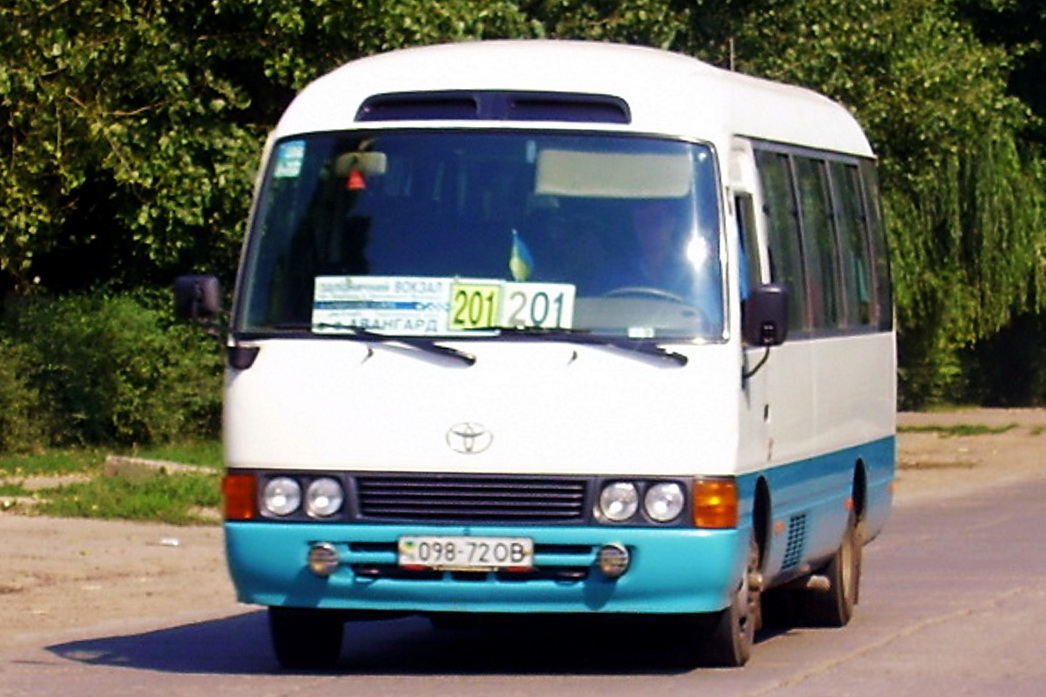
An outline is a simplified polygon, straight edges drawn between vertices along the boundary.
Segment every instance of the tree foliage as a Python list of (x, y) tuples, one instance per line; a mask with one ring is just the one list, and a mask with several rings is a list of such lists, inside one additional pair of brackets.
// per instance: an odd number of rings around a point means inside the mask
[(406, 2), (308, 0), (5, 0), (0, 13), (0, 269), (22, 291), (37, 281), (61, 290), (112, 277), (131, 284), (146, 282), (160, 273), (197, 266), (232, 266), (251, 192), (252, 170), (266, 132), (295, 90), (340, 62), (362, 55), (407, 45), (478, 37), (529, 35), (534, 28), (513, 3), (478, 0), (413, 0)]
[[(230, 207), (229, 200), (245, 200), (250, 190), (245, 172), (263, 132), (237, 122), (233, 115), (248, 103), (244, 91), (215, 70), (219, 42), (195, 40), (176, 25), (186, 22), (173, 3), (114, 1), (86, 2), (42, 2), (38, 0), (14, 0), (0, 11), (0, 56), (0, 140), (5, 155), (0, 160), (0, 220), (0, 265), (22, 286), (49, 268), (44, 256), (53, 251), (107, 250), (87, 277), (123, 276), (139, 282), (138, 270), (150, 270), (192, 257), (201, 242), (216, 248), (228, 247), (242, 217), (242, 206)], [(44, 278), (44, 282), (62, 287), (64, 278)]]
[(963, 17), (968, 19), (979, 37), (988, 44), (1002, 47), (1012, 56), (1014, 68), (1008, 79), (1010, 92), (1027, 104), (1038, 117), (1023, 133), (1040, 143), (1046, 142), (1046, 92), (1041, 88), (1046, 75), (1046, 5), (1039, 0), (958, 0), (957, 5)]
[(104, 282), (128, 287), (165, 282), (177, 272), (206, 268), (231, 274), (246, 218), (255, 164), (263, 139), (292, 95), (310, 80), (346, 60), (410, 45), (508, 37), (576, 38), (644, 44), (690, 53), (723, 66), (813, 87), (847, 104), (862, 122), (880, 156), (893, 255), (906, 398), (913, 404), (956, 395), (970, 369), (961, 352), (996, 335), (1016, 316), (1038, 316), (1046, 301), (1046, 239), (1043, 162), (1039, 147), (1045, 142), (1046, 12), (1039, 0), (80, 0), (0, 0), (0, 288), (77, 290)]

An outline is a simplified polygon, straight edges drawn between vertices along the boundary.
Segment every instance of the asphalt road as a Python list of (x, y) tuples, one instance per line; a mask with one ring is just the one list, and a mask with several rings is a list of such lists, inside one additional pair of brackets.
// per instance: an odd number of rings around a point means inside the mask
[(564, 622), (527, 627), (439, 630), (418, 619), (350, 625), (340, 670), (324, 674), (288, 674), (279, 670), (269, 650), (264, 613), (257, 612), (118, 635), (101, 629), (90, 639), (0, 653), (0, 697), (20, 695), (108, 696), (165, 695), (279, 696), (304, 694), (389, 695), (601, 695), (830, 696), (978, 695), (1037, 696), (1043, 694), (1046, 673), (1046, 478), (957, 498), (945, 498), (896, 509), (886, 532), (866, 549), (862, 597), (855, 620), (843, 630), (799, 629), (760, 636), (751, 663), (741, 670), (679, 670), (663, 659), (664, 645), (654, 627), (638, 626), (583, 628)]

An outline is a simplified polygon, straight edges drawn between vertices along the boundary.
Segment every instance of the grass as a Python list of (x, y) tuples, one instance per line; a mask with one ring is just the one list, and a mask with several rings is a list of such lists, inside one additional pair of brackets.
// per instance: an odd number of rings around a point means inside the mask
[(14, 482), (0, 482), (0, 496), (15, 497), (25, 496), (30, 493), (20, 483)]
[(73, 448), (47, 451), (37, 454), (0, 456), (0, 478), (32, 476), (57, 476), (82, 473), (92, 474), (101, 472), (108, 454), (117, 454), (146, 459), (174, 461), (183, 464), (213, 467), (217, 472), (222, 466), (222, 447), (220, 441), (199, 441), (144, 448), (130, 448), (123, 452), (114, 452), (110, 449), (90, 448)]
[(940, 425), (908, 426), (899, 427), (897, 431), (908, 433), (936, 433), (944, 437), (953, 437), (987, 435), (1005, 433), (1018, 427), (1016, 422), (1002, 426), (994, 427), (985, 425), (973, 424), (960, 424), (948, 426)]
[(897, 462), (897, 470), (919, 470), (923, 471), (953, 469), (973, 469), (977, 467), (977, 463), (969, 460), (943, 461), (935, 461), (931, 460), (927, 461), (910, 460), (901, 458)]
[[(221, 444), (217, 441), (199, 441), (139, 449), (133, 448), (118, 453), (96, 448), (64, 449), (29, 455), (0, 456), (0, 497), (32, 497), (36, 502), (28, 509), (34, 513), (64, 517), (104, 518), (184, 524), (213, 523), (214, 516), (208, 513), (220, 506), (219, 479), (222, 462)], [(152, 460), (163, 460), (213, 468), (214, 473), (174, 473), (146, 471), (133, 477), (103, 475), (105, 460), (110, 453)], [(56, 484), (29, 491), (25, 486), (26, 480), (33, 477), (56, 477)], [(77, 481), (62, 482), (61, 478), (77, 474)]]
[(84, 472), (99, 471), (104, 462), (105, 452), (95, 449), (83, 448), (85, 449), (68, 449), (48, 451), (37, 454), (4, 456), (0, 457), (0, 478), (6, 479), (30, 476), (57, 476)]
[(42, 514), (64, 517), (77, 517), (150, 521), (184, 525), (207, 522), (207, 517), (200, 511), (219, 507), (220, 499), (217, 475), (157, 473), (147, 477), (130, 479), (123, 477), (104, 477), (64, 485), (39, 492), (43, 500), (34, 507)]
[(173, 444), (140, 450), (130, 453), (136, 457), (160, 460), (169, 460), (183, 464), (212, 467), (219, 471), (223, 462), (223, 452), (221, 442), (216, 440)]

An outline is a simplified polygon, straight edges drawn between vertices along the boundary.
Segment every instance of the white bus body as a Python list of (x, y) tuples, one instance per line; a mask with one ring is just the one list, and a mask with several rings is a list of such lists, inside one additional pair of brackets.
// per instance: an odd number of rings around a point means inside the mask
[[(406, 50), (355, 61), (313, 82), (292, 102), (270, 138), (236, 291), (225, 408), (227, 545), (230, 569), (241, 601), (269, 606), (275, 651), (285, 665), (325, 664), (337, 659), (344, 619), (391, 613), (502, 613), (659, 614), (695, 631), (683, 634), (697, 658), (731, 666), (746, 662), (767, 590), (820, 589), (801, 597), (809, 619), (845, 625), (856, 599), (861, 546), (880, 532), (889, 512), (894, 465), (895, 359), (889, 286), (871, 147), (844, 108), (812, 92), (720, 70), (692, 59), (650, 49), (589, 43), (525, 41), (459, 44)], [(664, 220), (673, 271), (647, 260), (637, 281), (628, 269), (655, 238), (653, 219)]]

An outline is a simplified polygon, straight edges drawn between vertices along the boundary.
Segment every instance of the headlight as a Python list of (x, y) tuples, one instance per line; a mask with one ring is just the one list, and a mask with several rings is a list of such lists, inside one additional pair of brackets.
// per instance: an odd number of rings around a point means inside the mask
[(666, 523), (676, 519), (683, 511), (685, 504), (685, 498), (683, 488), (676, 482), (664, 482), (653, 485), (648, 489), (644, 498), (644, 508), (647, 515), (654, 521)]
[(314, 480), (306, 487), (305, 500), (305, 509), (308, 515), (315, 517), (328, 517), (338, 512), (343, 504), (344, 496), (341, 484), (335, 479), (327, 477)]
[(605, 519), (614, 522), (621, 522), (629, 519), (636, 513), (639, 503), (639, 498), (636, 486), (629, 482), (614, 482), (604, 487), (599, 498), (599, 506), (600, 512)]
[(297, 510), (301, 503), (301, 487), (295, 480), (288, 477), (278, 477), (269, 481), (266, 485), (263, 492), (263, 505), (268, 512), (278, 516), (287, 516)]

